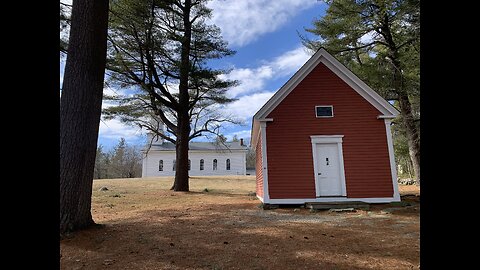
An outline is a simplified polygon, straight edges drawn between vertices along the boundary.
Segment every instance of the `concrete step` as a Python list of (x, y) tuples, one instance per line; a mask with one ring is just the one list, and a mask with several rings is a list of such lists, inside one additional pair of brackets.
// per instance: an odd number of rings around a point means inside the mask
[(350, 208), (368, 210), (370, 206), (369, 204), (364, 202), (358, 201), (351, 201), (349, 202), (315, 202), (305, 203), (305, 207), (308, 208), (316, 210), (341, 209)]

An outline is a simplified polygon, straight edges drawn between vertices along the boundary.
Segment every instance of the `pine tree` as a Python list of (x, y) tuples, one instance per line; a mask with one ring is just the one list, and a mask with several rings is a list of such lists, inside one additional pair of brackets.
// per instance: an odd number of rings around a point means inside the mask
[[(131, 94), (107, 97), (118, 102), (118, 106), (109, 107), (104, 112), (107, 119), (117, 117), (124, 122), (137, 125), (176, 145), (176, 171), (174, 184), (172, 188), (175, 191), (189, 191), (188, 172), (188, 157), (189, 141), (206, 133), (219, 134), (222, 122), (236, 122), (229, 116), (220, 115), (217, 111), (222, 105), (234, 101), (225, 95), (227, 89), (235, 84), (235, 82), (222, 80), (221, 76), (226, 71), (212, 69), (207, 66), (208, 61), (228, 56), (234, 53), (221, 38), (220, 31), (216, 26), (207, 24), (205, 20), (211, 16), (211, 11), (206, 6), (206, 0), (170, 0), (166, 1), (150, 0), (117, 0), (112, 6), (111, 26), (109, 40), (110, 47), (108, 68), (111, 72), (111, 83), (126, 89), (134, 89)], [(160, 121), (166, 126), (166, 130), (158, 130)]]
[(71, 24), (64, 78), (61, 94), (60, 113), (60, 233), (81, 229), (94, 224), (91, 213), (91, 199), (95, 160), (102, 101), (104, 76), (105, 72), (109, 0), (75, 0), (72, 9)]
[(420, 0), (336, 0), (334, 1), (326, 1), (329, 5), (325, 16), (313, 22), (313, 28), (305, 30), (318, 36), (314, 41), (301, 36), (304, 45), (313, 51), (323, 47), (334, 55), (357, 75), (387, 100), (394, 101), (394, 105), (400, 110), (400, 116), (394, 123), (402, 126), (396, 129), (405, 135), (407, 140), (409, 153), (417, 181), (420, 182), (420, 115), (418, 103), (420, 92), (419, 84), (420, 78), (419, 67), (420, 27)]

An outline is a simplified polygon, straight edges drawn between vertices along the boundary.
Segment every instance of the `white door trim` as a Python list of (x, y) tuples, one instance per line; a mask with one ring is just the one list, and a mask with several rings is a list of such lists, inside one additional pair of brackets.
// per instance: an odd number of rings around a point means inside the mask
[(317, 176), (318, 172), (317, 163), (317, 144), (331, 144), (336, 143), (338, 151), (340, 176), (341, 188), (342, 192), (341, 196), (347, 196), (346, 187), (345, 175), (343, 157), (343, 149), (342, 144), (344, 135), (313, 135), (309, 137), (311, 137), (312, 149), (314, 168), (314, 175), (315, 187), (316, 197), (320, 197), (318, 186)]

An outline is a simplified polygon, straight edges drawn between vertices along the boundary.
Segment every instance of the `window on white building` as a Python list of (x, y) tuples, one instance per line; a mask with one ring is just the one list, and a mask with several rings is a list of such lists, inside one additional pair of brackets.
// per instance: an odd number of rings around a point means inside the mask
[(214, 159), (213, 162), (213, 170), (217, 170), (217, 159)]
[(159, 171), (163, 171), (163, 160), (160, 160), (159, 163)]
[(200, 162), (200, 170), (204, 170), (204, 159), (201, 159)]
[(230, 159), (227, 159), (226, 162), (226, 170), (230, 170)]
[(188, 163), (188, 170), (191, 170), (191, 161), (189, 158)]
[(176, 160), (173, 160), (173, 171), (175, 171), (176, 164)]

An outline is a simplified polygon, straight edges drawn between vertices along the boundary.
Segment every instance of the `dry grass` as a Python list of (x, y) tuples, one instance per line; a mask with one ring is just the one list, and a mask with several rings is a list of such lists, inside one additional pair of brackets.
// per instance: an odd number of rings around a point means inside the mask
[[(306, 209), (284, 208), (273, 210), (262, 210), (257, 206), (261, 203), (253, 196), (246, 195), (255, 190), (255, 176), (224, 176), (220, 177), (192, 177), (190, 181), (190, 193), (169, 191), (174, 178), (168, 177), (146, 179), (126, 179), (94, 180), (92, 211), (95, 221), (104, 226), (79, 232), (61, 241), (61, 269), (68, 269), (365, 269), (408, 269), (417, 268), (419, 261), (419, 214), (420, 206), (418, 200), (419, 188), (415, 186), (400, 186), (400, 190), (405, 199), (411, 201), (411, 206), (403, 206), (390, 213), (383, 211), (393, 205), (377, 205), (370, 210), (351, 213), (310, 212)], [(105, 186), (109, 191), (98, 191)]]

